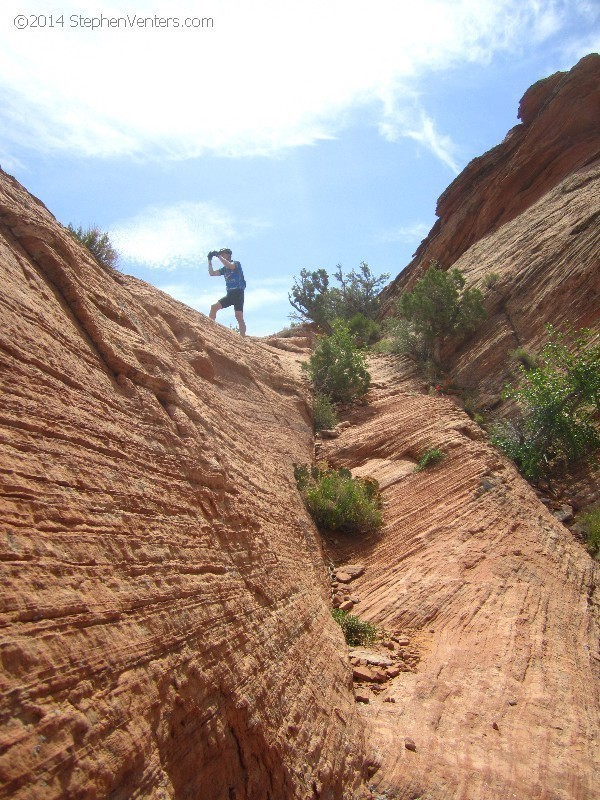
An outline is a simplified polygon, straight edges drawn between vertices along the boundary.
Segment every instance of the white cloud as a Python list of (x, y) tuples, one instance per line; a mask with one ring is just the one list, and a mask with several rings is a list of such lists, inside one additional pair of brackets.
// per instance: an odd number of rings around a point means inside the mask
[(10, 174), (19, 171), (23, 173), (27, 173), (27, 167), (19, 158), (8, 152), (3, 152), (0, 148), (0, 167), (6, 172)]
[(600, 31), (590, 31), (587, 36), (576, 38), (571, 38), (565, 42), (562, 49), (563, 61), (563, 70), (569, 69), (571, 65), (586, 55), (592, 53), (600, 53)]
[(255, 220), (236, 222), (228, 211), (208, 202), (181, 202), (168, 206), (153, 206), (145, 208), (135, 216), (115, 223), (109, 231), (111, 240), (124, 261), (143, 265), (152, 269), (173, 269), (206, 266), (206, 256), (209, 250), (225, 246), (234, 247), (236, 239), (248, 236), (258, 228), (265, 227), (265, 223)]
[[(118, 28), (82, 28), (79, 17), (100, 18), (97, 3), (67, 0), (60, 5), (63, 26), (57, 24), (55, 0), (36, 0), (35, 16), (45, 15), (46, 27), (31, 28), (32, 13), (24, 15), (29, 25), (20, 31), (11, 22), (24, 9), (11, 0), (3, 4), (4, 25), (0, 34), (0, 118), (9, 142), (49, 152), (64, 149), (83, 155), (183, 159), (211, 152), (231, 156), (265, 154), (335, 136), (353, 109), (368, 105), (370, 110), (382, 109), (381, 130), (385, 136), (409, 135), (455, 171), (454, 147), (414, 100), (414, 85), (427, 74), (465, 63), (488, 63), (496, 52), (522, 48), (532, 37), (542, 41), (560, 29), (568, 9), (575, 15), (573, 0), (422, 0), (418, 3), (399, 0), (306, 0), (302, 3), (286, 3), (279, 0), (206, 0), (201, 7), (202, 16), (214, 18), (213, 28), (140, 27), (131, 23), (133, 16), (155, 18), (155, 3), (137, 0), (134, 13), (129, 2), (103, 0), (101, 15), (122, 20)], [(199, 17), (197, 1), (181, 0), (161, 17)], [(410, 100), (400, 127), (394, 111)]]
[(431, 227), (424, 223), (415, 223), (411, 225), (401, 226), (393, 230), (387, 231), (383, 233), (379, 236), (379, 241), (385, 243), (399, 242), (404, 243), (414, 243), (419, 242), (426, 237)]
[(454, 157), (457, 147), (450, 137), (439, 133), (436, 129), (434, 121), (421, 109), (418, 116), (409, 114), (404, 110), (396, 110), (388, 109), (380, 126), (380, 133), (389, 141), (397, 141), (403, 137), (415, 140), (431, 152), (455, 174), (458, 174), (460, 170), (457, 162)]
[[(288, 292), (292, 282), (292, 278), (261, 279), (257, 280), (248, 275), (249, 281), (245, 294), (244, 315), (251, 334), (260, 336), (268, 334), (286, 326), (291, 309), (288, 299)], [(211, 279), (207, 286), (204, 276), (199, 276), (198, 281), (187, 281), (164, 283), (157, 286), (160, 290), (203, 314), (208, 315), (211, 305), (226, 293), (223, 279)], [(235, 325), (234, 309), (226, 309), (219, 312), (217, 321), (226, 326)]]
[(278, 290), (259, 285), (251, 286), (245, 291), (245, 310), (252, 311), (257, 311), (261, 309), (273, 307), (281, 307), (281, 305), (285, 305), (287, 312), (291, 311), (288, 299), (288, 292), (292, 282), (284, 289), (282, 287)]

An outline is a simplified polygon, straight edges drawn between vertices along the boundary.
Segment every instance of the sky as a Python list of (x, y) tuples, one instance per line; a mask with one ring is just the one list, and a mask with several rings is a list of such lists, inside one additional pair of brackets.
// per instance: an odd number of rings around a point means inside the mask
[[(245, 314), (249, 335), (264, 336), (290, 325), (289, 291), (302, 268), (351, 271), (365, 260), (376, 275), (400, 273), (434, 223), (437, 198), (470, 161), (501, 142), (516, 123), (519, 100), (530, 85), (556, 71), (569, 69), (585, 54), (600, 51), (600, 3), (581, 0), (214, 0), (126, 1), (4, 0), (0, 13), (0, 165), (46, 205), (60, 223), (106, 230), (120, 255), (119, 269), (150, 283), (204, 314), (225, 292), (223, 278), (208, 276), (206, 252), (228, 246), (243, 267), (247, 282)], [(220, 311), (217, 320), (227, 327), (236, 326), (232, 309)]]

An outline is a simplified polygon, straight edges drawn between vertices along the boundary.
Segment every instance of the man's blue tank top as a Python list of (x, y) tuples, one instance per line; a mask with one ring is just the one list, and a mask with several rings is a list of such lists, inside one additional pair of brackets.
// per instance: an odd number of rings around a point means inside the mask
[(224, 267), (219, 270), (219, 274), (225, 277), (227, 291), (240, 290), (244, 290), (246, 286), (245, 280), (240, 261), (233, 261), (232, 263), (236, 265), (236, 270), (230, 270)]

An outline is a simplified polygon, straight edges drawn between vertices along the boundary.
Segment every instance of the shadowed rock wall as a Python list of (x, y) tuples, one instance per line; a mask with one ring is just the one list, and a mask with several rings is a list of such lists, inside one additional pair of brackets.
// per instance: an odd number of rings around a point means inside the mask
[(243, 339), (140, 281), (103, 269), (16, 181), (0, 173), (0, 369), (3, 402), (0, 410), (1, 606), (0, 797), (21, 800), (48, 798), (202, 798), (207, 800), (351, 798), (362, 782), (363, 739), (355, 708), (342, 634), (330, 615), (320, 544), (296, 492), (291, 464), (312, 457), (312, 432), (295, 356)]

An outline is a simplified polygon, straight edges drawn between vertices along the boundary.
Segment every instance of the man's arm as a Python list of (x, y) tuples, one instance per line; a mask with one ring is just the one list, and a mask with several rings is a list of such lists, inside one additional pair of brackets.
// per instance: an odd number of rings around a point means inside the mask
[(208, 261), (208, 267), (209, 275), (212, 276), (220, 276), (220, 269), (218, 270), (214, 270), (212, 266), (212, 256), (209, 256)]
[(226, 259), (223, 255), (218, 254), (217, 256), (225, 268), (231, 270), (229, 271), (233, 271), (237, 269), (237, 265), (236, 262), (231, 262)]

